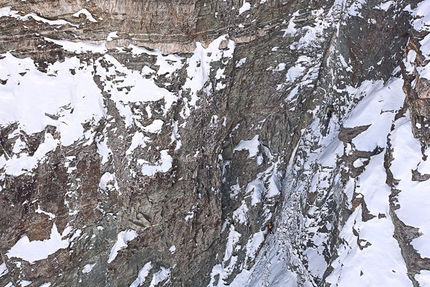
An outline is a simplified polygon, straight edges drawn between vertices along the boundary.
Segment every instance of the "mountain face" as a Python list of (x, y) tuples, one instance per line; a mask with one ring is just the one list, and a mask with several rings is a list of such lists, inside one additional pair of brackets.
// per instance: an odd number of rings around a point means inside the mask
[[(94, 0), (0, 1), (0, 286), (423, 286), (430, 286), (430, 217), (429, 110), (430, 1), (373, 1), (181, 0), (167, 1), (145, 0)], [(266, 227), (269, 221), (275, 226), (271, 234)]]

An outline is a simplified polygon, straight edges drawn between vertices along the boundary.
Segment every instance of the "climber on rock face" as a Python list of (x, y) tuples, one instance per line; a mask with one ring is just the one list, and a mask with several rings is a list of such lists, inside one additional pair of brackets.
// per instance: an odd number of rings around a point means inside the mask
[(267, 225), (268, 227), (269, 233), (272, 234), (273, 232), (273, 224), (270, 220)]

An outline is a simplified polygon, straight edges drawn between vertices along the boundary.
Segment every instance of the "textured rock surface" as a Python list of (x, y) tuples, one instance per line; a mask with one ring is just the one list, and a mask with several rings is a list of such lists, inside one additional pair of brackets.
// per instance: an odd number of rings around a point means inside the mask
[[(41, 286), (48, 282), (55, 286), (130, 286), (147, 263), (151, 263), (148, 275), (135, 285), (197, 286), (237, 284), (234, 279), (245, 270), (251, 270), (250, 278), (263, 277), (251, 268), (265, 265), (264, 255), (267, 251), (265, 226), (270, 219), (286, 223), (277, 227), (277, 238), (267, 242), (289, 255), (282, 260), (296, 286), (321, 286), (330, 284), (336, 260), (341, 257), (340, 246), (347, 240), (340, 234), (345, 223), (356, 210), (363, 222), (387, 218), (388, 214), (373, 214), (356, 182), (374, 159), (384, 152), (391, 195), (389, 212), (411, 282), (417, 286), (414, 276), (429, 267), (429, 259), (421, 257), (409, 243), (420, 235), (416, 228), (404, 224), (396, 215), (396, 179), (390, 175), (391, 146), (360, 150), (353, 140), (369, 129), (370, 125), (344, 126), (344, 121), (362, 97), (347, 91), (367, 81), (388, 80), (392, 75), (399, 76), (405, 50), (416, 50), (416, 66), (428, 64), (417, 43), (426, 35), (411, 30), (406, 5), (415, 5), (414, 1), (400, 1), (388, 9), (375, 9), (382, 1), (367, 1), (366, 5), (349, 1), (113, 1), (0, 1), (4, 14), (0, 19), (0, 57), (28, 58), (43, 79), (62, 75), (55, 65), (75, 65), (66, 72), (74, 77), (84, 74), (101, 95), (100, 105), (104, 115), (82, 122), (83, 135), (70, 144), (64, 144), (64, 129), (60, 123), (66, 114), (77, 113), (73, 104), (60, 108), (56, 114), (44, 113), (49, 123), (36, 133), (29, 133), (17, 122), (2, 126), (0, 155), (4, 161), (37, 154), (50, 141), (58, 143), (37, 162), (33, 169), (13, 173), (3, 163), (0, 196), (0, 252), (7, 273), (0, 274), (0, 284)], [(428, 142), (428, 80), (403, 65), (404, 90), (407, 95), (404, 110), (380, 112), (401, 115), (410, 110), (415, 135), (426, 149)], [(70, 243), (46, 258), (33, 262), (9, 255), (12, 247), (26, 235), (31, 242), (51, 239), (54, 228)], [(339, 140), (343, 151), (333, 167), (317, 161), (316, 154), (326, 147), (321, 141), (325, 138)], [(120, 232), (134, 230), (138, 235), (112, 259), (112, 251)], [(355, 243), (363, 250), (372, 245), (354, 228)], [(153, 100), (131, 100), (136, 93), (151, 95), (158, 92), (166, 95)], [(101, 45), (99, 49), (81, 47), (71, 52), (68, 45), (81, 42)], [(138, 82), (153, 81), (160, 90), (143, 91)], [(335, 109), (332, 122), (325, 116), (330, 103)], [(426, 182), (429, 174), (420, 174), (417, 167), (415, 179)], [(16, 82), (6, 76), (0, 79), (3, 87)], [(20, 74), (23, 84), (33, 69), (28, 68)], [(322, 262), (320, 271), (313, 269), (312, 260)], [(140, 50), (136, 46), (163, 51)], [(201, 75), (201, 83), (191, 82)], [(135, 144), (140, 136), (145, 143)]]

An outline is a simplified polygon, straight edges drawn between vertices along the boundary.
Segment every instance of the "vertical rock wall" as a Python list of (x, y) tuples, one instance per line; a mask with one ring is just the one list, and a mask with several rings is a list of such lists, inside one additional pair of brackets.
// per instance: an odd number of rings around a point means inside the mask
[[(357, 159), (371, 159), (383, 150), (359, 150), (352, 141), (370, 126), (343, 127), (343, 122), (360, 98), (347, 92), (368, 80), (388, 80), (404, 55), (402, 51), (408, 41), (409, 15), (404, 9), (408, 3), (398, 3), (387, 10), (375, 9), (381, 1), (369, 1), (366, 6), (356, 7), (354, 1), (191, 1), (30, 1), (22, 2), (0, 1), (2, 9), (0, 40), (1, 60), (19, 63), (16, 75), (0, 74), (1, 85), (7, 93), (35, 77), (50, 87), (43, 92), (35, 90), (34, 94), (43, 98), (57, 78), (66, 77), (73, 85), (58, 91), (63, 97), (72, 94), (71, 101), (52, 113), (44, 110), (43, 128), (36, 133), (27, 132), (19, 121), (1, 124), (1, 223), (0, 246), (1, 256), (0, 283), (65, 286), (144, 286), (163, 284), (170, 286), (222, 286), (239, 282), (237, 278), (250, 270), (250, 278), (261, 278), (260, 269), (253, 269), (257, 256), (278, 242), (280, 253), (287, 255), (284, 268), (298, 286), (318, 286), (330, 281), (342, 240), (339, 234), (349, 215), (361, 208), (363, 222), (374, 218), (358, 191), (350, 199), (346, 194), (351, 184), (365, 171), (366, 165), (355, 167)], [(25, 238), (30, 242), (47, 242), (56, 237), (63, 246), (45, 257), (32, 259), (12, 249)], [(416, 100), (426, 97), (426, 80), (419, 80), (414, 93), (409, 79), (405, 85), (416, 121), (426, 125), (426, 102)], [(98, 102), (92, 102), (94, 114), (76, 127), (83, 134), (67, 145), (67, 127), (76, 122), (67, 120), (83, 111), (78, 103), (98, 94)], [(346, 153), (333, 166), (321, 164), (316, 156), (325, 146), (325, 139), (334, 139), (338, 135)], [(266, 222), (276, 219), (277, 239), (267, 240)], [(20, 157), (37, 163), (31, 168), (15, 167)], [(334, 119), (330, 122), (326, 117), (328, 105), (334, 105)], [(320, 270), (314, 270), (312, 262), (323, 262)], [(414, 130), (424, 141), (427, 134)], [(142, 49), (130, 43), (163, 51)], [(357, 234), (357, 245), (365, 243)], [(85, 88), (75, 88), (85, 81)], [(261, 259), (256, 266), (265, 265)]]

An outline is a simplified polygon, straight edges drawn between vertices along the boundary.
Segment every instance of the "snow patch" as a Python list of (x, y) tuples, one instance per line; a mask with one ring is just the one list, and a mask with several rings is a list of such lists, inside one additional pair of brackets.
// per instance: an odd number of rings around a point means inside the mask
[[(51, 233), (50, 238), (45, 240), (39, 241), (38, 240), (30, 241), (28, 237), (25, 235), (5, 254), (10, 258), (14, 258), (12, 257), (20, 258), (32, 264), (36, 261), (44, 259), (47, 259), (49, 255), (53, 254), (59, 250), (67, 248), (74, 237), (70, 238), (62, 239), (71, 232), (71, 228), (66, 228), (63, 232), (63, 234), (59, 234), (55, 222), (51, 229)], [(75, 232), (79, 234), (79, 231)]]
[(156, 120), (155, 120), (149, 125), (144, 127), (144, 131), (150, 133), (159, 133), (161, 131), (163, 124), (164, 126), (164, 121), (159, 119)]
[(258, 135), (256, 135), (250, 140), (241, 140), (238, 145), (234, 148), (234, 151), (240, 151), (245, 149), (248, 150), (249, 154), (248, 158), (250, 158), (256, 156), (259, 150), (258, 148), (260, 144)]
[(388, 1), (383, 3), (382, 3), (376, 6), (375, 9), (386, 11), (388, 11), (388, 9), (395, 3), (392, 1)]
[(419, 285), (419, 286), (426, 287), (430, 286), (430, 271), (426, 270), (420, 270), (420, 274), (419, 272), (416, 276), (415, 274), (415, 279), (418, 281)]
[(365, 97), (356, 105), (349, 118), (344, 123), (344, 127), (352, 127), (371, 125), (368, 129), (354, 138), (353, 142), (358, 150), (373, 151), (377, 146), (382, 147), (386, 147), (386, 136), (390, 130), (392, 122), (393, 116), (403, 105), (404, 95), (402, 88), (403, 83), (402, 79), (395, 78), (384, 85), (382, 81), (372, 82), (364, 82), (356, 91), (357, 95)]
[(125, 231), (121, 231), (117, 236), (117, 240), (111, 250), (107, 263), (111, 263), (116, 257), (119, 251), (127, 247), (129, 242), (136, 238), (138, 235), (136, 231), (132, 230), (127, 230)]
[(412, 25), (414, 29), (418, 31), (420, 30), (429, 31), (430, 29), (428, 25), (429, 25), (430, 21), (430, 1), (423, 1), (418, 4), (416, 9), (414, 10), (412, 14), (417, 18), (413, 21)]
[(173, 244), (169, 249), (169, 250), (172, 254), (176, 252), (176, 248)]
[(245, 58), (247, 57), (243, 58), (236, 62), (235, 68), (236, 67), (240, 67), (247, 62), (246, 61), (247, 58)]
[(146, 142), (150, 141), (150, 138), (144, 136), (143, 133), (139, 132), (136, 132), (133, 137), (129, 148), (127, 149), (126, 154), (127, 155), (131, 155), (133, 152), (137, 147), (142, 147), (143, 149), (146, 145)]
[(7, 274), (8, 274), (9, 271), (5, 263), (2, 263), (0, 266), (0, 278)]
[(304, 74), (305, 68), (304, 67), (299, 65), (300, 66), (295, 66), (290, 68), (287, 72), (287, 73), (286, 77), (289, 82), (293, 82), (298, 78)]
[[(198, 99), (197, 92), (203, 89), (206, 83), (209, 79), (209, 75), (211, 71), (211, 63), (219, 61), (225, 58), (227, 59), (232, 58), (235, 46), (233, 41), (228, 39), (227, 34), (218, 38), (209, 44), (208, 48), (204, 48), (200, 42), (196, 42), (196, 48), (192, 56), (187, 61), (188, 66), (187, 71), (187, 79), (183, 87), (184, 91), (189, 91), (192, 99), (188, 104), (195, 107)], [(211, 93), (210, 87), (205, 87), (204, 92), (208, 95), (212, 94)], [(226, 42), (226, 48), (220, 49), (221, 42)], [(188, 116), (190, 112), (186, 111), (183, 115)]]
[(244, 1), (242, 6), (241, 7), (240, 9), (239, 7), (239, 15), (240, 15), (245, 12), (251, 9), (251, 4), (248, 2)]
[(35, 211), (36, 213), (43, 214), (47, 215), (49, 218), (51, 220), (56, 218), (55, 214), (48, 212), (45, 211), (41, 209), (39, 205), (38, 204), (38, 208)]
[(409, 113), (405, 117), (396, 121), (396, 127), (391, 136), (394, 160), (392, 161), (390, 169), (395, 179), (401, 179), (399, 183), (396, 187), (400, 192), (397, 197), (399, 208), (395, 211), (398, 216), (405, 224), (418, 228), (421, 236), (411, 241), (412, 245), (422, 257), (430, 257), (430, 248), (428, 242), (430, 242), (430, 215), (427, 210), (430, 203), (430, 198), (427, 192), (428, 183), (425, 181), (412, 181), (411, 170), (416, 170), (419, 165), (421, 169), (429, 170), (430, 164), (428, 161), (423, 161), (420, 142), (413, 136), (412, 130), (412, 126)]
[(142, 285), (145, 281), (147, 276), (148, 276), (150, 271), (152, 268), (152, 263), (150, 262), (148, 262), (141, 268), (136, 279), (129, 287), (138, 287)]
[(116, 31), (112, 32), (110, 32), (107, 37), (106, 40), (108, 41), (112, 41), (117, 38), (119, 37), (118, 34), (118, 32)]
[(241, 206), (234, 211), (233, 212), (233, 219), (237, 222), (241, 224), (247, 224), (248, 222), (247, 214), (248, 210), (248, 208), (246, 203), (243, 199), (242, 202)]
[(56, 26), (68, 25), (76, 27), (80, 26), (67, 21), (59, 19), (60, 20), (50, 20), (42, 17), (34, 13), (27, 14), (23, 16), (19, 15), (19, 11), (12, 10), (10, 6), (6, 7), (0, 8), (0, 18), (3, 17), (12, 17), (18, 20), (23, 21), (29, 21), (31, 17), (32, 18), (36, 21), (44, 23), (49, 25)]
[(117, 182), (115, 174), (109, 173), (111, 172), (105, 172), (100, 179), (99, 186), (99, 188), (105, 191), (111, 191), (115, 190), (119, 192), (119, 194), (121, 194), (119, 188), (118, 182)]
[(149, 176), (153, 176), (154, 175), (158, 172), (167, 172), (172, 166), (172, 158), (168, 153), (169, 150), (162, 150), (160, 153), (160, 159), (158, 163), (159, 164), (153, 164), (143, 159), (138, 159), (137, 162), (142, 165), (141, 171), (143, 175)]
[(261, 245), (264, 241), (264, 231), (260, 231), (251, 236), (253, 237), (249, 239), (247, 244), (246, 245), (246, 255), (248, 260), (253, 260), (255, 257)]
[(44, 142), (40, 144), (38, 148), (34, 154), (30, 157), (28, 154), (14, 155), (7, 161), (4, 157), (0, 158), (0, 167), (5, 167), (5, 173), (10, 175), (17, 176), (36, 168), (39, 163), (45, 156), (49, 152), (55, 150), (59, 143), (59, 141), (53, 138), (53, 137), (50, 133), (46, 133), (45, 136)]
[(155, 273), (150, 284), (150, 287), (154, 287), (159, 285), (162, 282), (168, 279), (169, 279), (171, 272), (171, 268), (160, 267), (161, 270)]
[(73, 16), (79, 18), (82, 13), (86, 18), (88, 20), (95, 23), (96, 22), (98, 22), (87, 9), (81, 9), (81, 10), (73, 14)]
[(73, 52), (77, 54), (86, 53), (88, 52), (104, 54), (108, 51), (104, 43), (100, 44), (95, 44), (83, 42), (74, 42), (66, 40), (57, 40), (45, 37), (44, 39), (49, 42), (51, 42), (60, 46), (65, 50), (68, 51)]
[(296, 31), (297, 33), (296, 24), (294, 23), (295, 17), (293, 16), (289, 21), (289, 23), (286, 29), (284, 29), (280, 30), (284, 32), (283, 37), (289, 37), (295, 35)]
[[(64, 62), (57, 62), (49, 66), (48, 73), (43, 73), (37, 70), (32, 60), (28, 58), (18, 59), (8, 53), (0, 61), (0, 77), (9, 79), (6, 85), (0, 85), (0, 91), (2, 95), (0, 109), (0, 125), (6, 126), (15, 122), (19, 123), (19, 129), (28, 134), (40, 132), (48, 125), (55, 126), (60, 135), (60, 143), (64, 146), (69, 146), (82, 136), (84, 132), (82, 124), (89, 121), (97, 122), (106, 114), (103, 105), (103, 98), (97, 86), (92, 80), (91, 70), (87, 65), (81, 64), (78, 58), (66, 58)], [(55, 148), (57, 139), (53, 139), (52, 135), (45, 134), (45, 152)], [(70, 70), (75, 70), (75, 75), (70, 74)], [(25, 168), (30, 169), (28, 162)], [(25, 73), (24, 77), (19, 73)], [(35, 160), (29, 158), (30, 162)], [(48, 149), (47, 144), (51, 145)]]
[(90, 273), (96, 264), (96, 263), (92, 264), (86, 264), (83, 269), (82, 272), (83, 274), (87, 274)]

